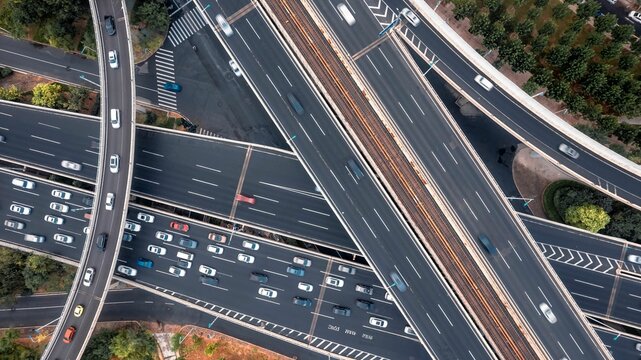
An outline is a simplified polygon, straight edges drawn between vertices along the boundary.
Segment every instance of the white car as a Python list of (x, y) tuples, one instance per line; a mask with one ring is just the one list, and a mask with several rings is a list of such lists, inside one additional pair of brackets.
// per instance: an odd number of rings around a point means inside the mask
[(57, 233), (53, 235), (53, 239), (56, 241), (68, 244), (72, 243), (74, 239), (73, 236), (66, 235), (64, 234)]
[(169, 273), (170, 273), (178, 277), (184, 277), (187, 271), (179, 267), (173, 265), (169, 267)]
[(135, 232), (139, 232), (141, 229), (141, 225), (136, 223), (131, 223), (133, 222), (126, 221), (125, 225), (125, 229), (131, 231)]
[(631, 18), (630, 19), (636, 22), (641, 23), (641, 12), (632, 11), (627, 15)]
[(383, 328), (386, 328), (388, 324), (388, 321), (384, 319), (376, 317), (370, 317), (369, 320), (369, 324), (375, 326)]
[(223, 253), (224, 249), (224, 248), (219, 246), (213, 245), (208, 245), (207, 247), (207, 251), (219, 255)]
[(110, 50), (108, 53), (108, 59), (109, 65), (112, 69), (116, 69), (119, 67), (118, 60), (118, 55), (116, 50)]
[(173, 237), (173, 235), (165, 232), (159, 231), (158, 230), (155, 234), (155, 237), (160, 240), (168, 242), (172, 241)]
[(253, 263), (255, 259), (253, 256), (242, 253), (239, 253), (237, 257), (238, 260), (242, 262), (249, 263)]
[(120, 265), (117, 267), (117, 271), (121, 273), (129, 276), (134, 277), (137, 275), (137, 270), (131, 267), (124, 265)]
[(82, 165), (71, 161), (65, 160), (64, 159), (61, 163), (61, 166), (64, 168), (76, 171), (80, 171), (82, 169)]
[(239, 66), (236, 61), (232, 59), (232, 60), (229, 61), (229, 65), (233, 72), (237, 77), (241, 77), (243, 75), (243, 71), (242, 70)]
[(412, 26), (416, 27), (420, 24), (420, 20), (419, 19), (414, 12), (407, 8), (403, 8), (400, 13)]
[(93, 277), (95, 273), (95, 269), (93, 268), (88, 268), (85, 273), (83, 279), (83, 285), (88, 287), (89, 286), (91, 285), (93, 278)]
[(541, 303), (540, 305), (539, 303), (539, 308), (542, 312), (546, 319), (552, 324), (556, 323), (557, 322), (557, 318), (556, 317), (547, 303)]
[(146, 213), (140, 212), (137, 215), (137, 219), (148, 223), (153, 223), (155, 219), (156, 218), (152, 215)]
[(493, 84), (487, 79), (481, 75), (477, 75), (474, 79), (476, 83), (477, 83), (483, 88), (487, 91), (489, 91), (493, 89)]
[(83, 228), (83, 232), (84, 234), (88, 234), (89, 232), (89, 227), (87, 226)]
[(12, 204), (10, 207), (10, 211), (12, 211), (12, 212), (24, 215), (28, 215), (31, 213), (32, 209), (29, 207), (19, 205), (15, 204)]
[(293, 262), (296, 264), (301, 265), (307, 267), (311, 266), (311, 261), (310, 259), (297, 256), (293, 258)]
[(16, 178), (15, 178), (12, 180), (12, 184), (15, 186), (27, 189), (34, 189), (35, 187), (35, 183), (32, 181), (24, 179)]
[(108, 193), (106, 197), (105, 204), (106, 211), (107, 210), (112, 211), (113, 209), (114, 201), (115, 197), (114, 193)]
[(154, 245), (148, 245), (147, 250), (147, 251), (161, 256), (166, 254), (166, 248)]
[(270, 298), (274, 298), (277, 297), (277, 292), (278, 291), (267, 288), (261, 287), (260, 289), (259, 287), (258, 293), (263, 296)]
[(308, 283), (303, 282), (299, 282), (298, 285), (298, 289), (307, 292), (312, 292), (313, 290), (313, 285), (312, 285)]
[(109, 169), (111, 173), (118, 173), (119, 169), (119, 155), (115, 154), (114, 154), (110, 156), (109, 163)]
[(630, 262), (638, 264), (641, 264), (641, 256), (637, 255), (635, 255), (631, 254), (627, 256), (627, 260)]
[(68, 192), (61, 190), (55, 189), (51, 191), (51, 195), (54, 197), (64, 200), (68, 200), (70, 199), (72, 194), (69, 192)]
[(69, 211), (69, 207), (68, 205), (55, 202), (51, 202), (50, 205), (50, 209), (63, 213), (67, 213)]
[(243, 247), (251, 250), (255, 250), (255, 251), (259, 250), (259, 244), (255, 242), (245, 240), (241, 243)]
[(392, 295), (390, 294), (392, 293), (386, 292), (384, 297), (385, 299), (385, 300), (394, 302), (395, 301)]
[(405, 334), (415, 336), (416, 334), (412, 327), (410, 325), (406, 325), (404, 328), (404, 332)]
[(579, 157), (579, 153), (574, 149), (566, 144), (563, 143), (559, 145), (559, 151), (563, 152), (564, 154), (573, 159), (577, 159)]
[(217, 14), (215, 17), (216, 22), (217, 22), (224, 34), (228, 37), (229, 37), (233, 34), (233, 30), (222, 14)]
[(343, 287), (344, 283), (345, 282), (341, 279), (329, 276), (328, 276), (325, 281), (326, 284), (329, 285), (336, 287)]
[(64, 219), (63, 218), (52, 215), (45, 215), (44, 220), (47, 222), (58, 225), (62, 225), (64, 223)]
[(216, 272), (216, 269), (214, 269), (208, 266), (204, 265), (200, 265), (199, 270), (199, 272), (205, 275), (211, 276), (215, 276)]

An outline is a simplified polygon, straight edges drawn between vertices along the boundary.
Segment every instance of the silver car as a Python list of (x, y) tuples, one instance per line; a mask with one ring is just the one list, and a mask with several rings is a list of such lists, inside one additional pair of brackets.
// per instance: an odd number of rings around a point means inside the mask
[(32, 209), (29, 207), (19, 205), (15, 204), (12, 204), (10, 207), (10, 211), (12, 211), (12, 212), (24, 215), (28, 215), (31, 213)]
[(163, 241), (167, 242), (171, 242), (173, 238), (173, 235), (165, 232), (159, 231), (157, 231), (155, 235), (156, 238)]
[(400, 13), (412, 26), (416, 27), (420, 24), (420, 20), (414, 12), (407, 8), (403, 8)]
[(116, 50), (110, 50), (108, 53), (108, 58), (109, 66), (113, 69), (117, 69), (119, 66), (118, 59), (118, 55)]
[(120, 265), (117, 267), (117, 271), (128, 276), (135, 277), (137, 274), (137, 270), (131, 267), (124, 265)]
[(63, 213), (67, 213), (69, 211), (69, 207), (68, 205), (55, 202), (51, 202), (50, 205), (50, 209)]
[(79, 164), (71, 161), (65, 160), (64, 159), (61, 163), (61, 166), (64, 168), (76, 171), (80, 171), (82, 169), (82, 165)]
[(69, 244), (73, 242), (74, 238), (73, 236), (57, 233), (53, 235), (53, 239), (56, 241), (67, 244)]
[(169, 267), (169, 273), (170, 273), (177, 277), (184, 277), (186, 273), (187, 272), (183, 269), (179, 267), (173, 265)]
[(93, 268), (88, 268), (85, 273), (83, 279), (83, 285), (88, 287), (89, 286), (91, 285), (93, 278), (93, 277), (95, 273), (95, 269)]
[(58, 225), (62, 225), (64, 222), (64, 218), (59, 217), (52, 215), (45, 215), (44, 220), (47, 222)]
[(115, 154), (113, 155), (111, 155), (109, 161), (109, 169), (111, 173), (118, 173), (119, 169), (119, 155)]
[(242, 253), (239, 253), (237, 257), (238, 260), (242, 262), (249, 263), (253, 263), (255, 259), (253, 256)]
[(573, 159), (577, 159), (579, 157), (579, 153), (574, 149), (566, 144), (563, 143), (559, 145), (559, 150), (569, 157)]
[(539, 308), (542, 312), (546, 319), (552, 324), (556, 323), (557, 319), (555, 315), (547, 303), (541, 303), (540, 305), (539, 303)]
[(25, 225), (23, 222), (18, 221), (14, 220), (8, 219), (4, 221), (4, 226), (8, 228), (13, 228), (11, 229), (19, 230), (24, 229)]
[(148, 245), (147, 250), (147, 251), (161, 256), (166, 254), (166, 249), (162, 247), (154, 245)]

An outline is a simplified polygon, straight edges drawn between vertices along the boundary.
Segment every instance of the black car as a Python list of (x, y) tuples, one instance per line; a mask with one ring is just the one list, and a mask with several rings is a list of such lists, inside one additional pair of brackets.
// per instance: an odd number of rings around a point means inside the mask
[(333, 312), (334, 314), (348, 317), (351, 316), (351, 310), (350, 308), (336, 305), (334, 306), (333, 307)]
[(108, 35), (112, 36), (116, 34), (116, 29), (114, 20), (113, 16), (106, 16), (104, 17), (105, 29)]
[(197, 241), (187, 238), (181, 237), (179, 241), (179, 244), (187, 248), (194, 249), (197, 247), (198, 243)]
[(373, 302), (361, 299), (357, 299), (356, 302), (356, 306), (366, 311), (370, 311), (373, 310), (374, 306), (374, 304)]
[(89, 197), (83, 197), (81, 201), (83, 204), (89, 207), (93, 206), (93, 198)]
[(219, 282), (219, 279), (217, 278), (207, 276), (203, 275), (200, 275), (200, 282), (203, 284), (213, 286), (217, 286)]
[(250, 275), (250, 280), (255, 281), (259, 283), (263, 283), (263, 284), (268, 282), (268, 276), (262, 273), (256, 272), (252, 272)]
[(96, 246), (103, 251), (105, 252), (107, 239), (108, 237), (106, 233), (102, 233), (100, 234), (99, 234), (96, 240)]
[(131, 242), (133, 239), (133, 235), (129, 233), (126, 232), (123, 234), (122, 241), (127, 242)]
[(292, 302), (297, 305), (305, 307), (309, 307), (312, 305), (312, 301), (310, 299), (297, 296), (296, 296), (292, 298)]

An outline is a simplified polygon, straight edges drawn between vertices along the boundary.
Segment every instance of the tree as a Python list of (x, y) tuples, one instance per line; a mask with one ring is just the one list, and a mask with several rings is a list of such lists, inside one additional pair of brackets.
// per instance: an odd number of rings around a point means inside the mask
[(69, 95), (68, 99), (65, 104), (67, 110), (79, 112), (83, 107), (83, 106), (88, 94), (88, 90), (84, 88), (78, 87), (71, 87), (69, 91)]
[(151, 29), (155, 31), (165, 31), (169, 25), (170, 20), (166, 5), (163, 0), (145, 0), (135, 11), (137, 20), (146, 24)]
[(552, 71), (552, 70), (542, 67), (541, 67), (534, 69), (534, 70), (532, 79), (543, 87), (547, 87), (551, 84), (554, 79), (554, 75)]
[(73, 44), (73, 40), (72, 35), (74, 34), (74, 30), (70, 23), (66, 26), (65, 22), (64, 24), (54, 19), (52, 19), (45, 24), (43, 31), (43, 35), (47, 40), (51, 46), (61, 48), (67, 50), (72, 50)]
[(599, 3), (594, 0), (588, 0), (578, 5), (577, 11), (577, 15), (580, 19), (587, 20), (594, 15), (600, 10), (601, 6)]
[(542, 9), (538, 7), (533, 7), (529, 9), (527, 13), (527, 20), (529, 20), (536, 21), (540, 16), (542, 12)]
[(557, 68), (561, 68), (566, 62), (570, 54), (570, 47), (566, 45), (557, 45), (547, 54), (546, 58), (548, 62), (552, 65)]
[(7, 67), (0, 67), (0, 79), (3, 79), (7, 77), (13, 73), (13, 71), (11, 68)]
[(609, 44), (603, 47), (600, 53), (601, 58), (605, 60), (613, 59), (614, 58), (621, 52), (622, 47), (621, 43), (611, 42)]
[(60, 104), (62, 89), (62, 85), (55, 83), (46, 84), (44, 83), (40, 83), (35, 86), (33, 90), (32, 104), (39, 106), (47, 107), (52, 108), (57, 108)]
[(170, 346), (173, 351), (177, 351), (180, 348), (182, 340), (184, 339), (184, 336), (183, 335), (179, 333), (174, 333), (176, 334), (173, 334), (170, 340)]
[(19, 88), (15, 85), (11, 85), (9, 88), (0, 87), (0, 99), (6, 100), (9, 101), (18, 101), (21, 97), (22, 94)]
[(624, 210), (613, 214), (611, 221), (606, 228), (604, 232), (608, 235), (625, 239), (634, 242), (641, 242), (641, 214), (638, 210), (627, 208)]
[(618, 68), (624, 70), (630, 70), (636, 66), (639, 62), (639, 56), (635, 54), (628, 52), (626, 52), (620, 56), (618, 64)]
[(605, 228), (610, 221), (610, 216), (606, 213), (604, 209), (596, 205), (590, 204), (583, 204), (569, 207), (565, 212), (564, 216), (564, 220), (566, 224), (573, 226), (595, 233)]
[(557, 100), (564, 101), (569, 94), (571, 90), (570, 86), (568, 82), (563, 80), (555, 79), (548, 87), (546, 94), (547, 97)]
[(621, 43), (629, 42), (631, 37), (634, 32), (634, 27), (631, 25), (622, 25), (614, 27), (611, 31), (611, 34), (614, 42)]
[(505, 30), (502, 24), (499, 21), (492, 23), (484, 35), (483, 45), (489, 49), (493, 49), (497, 47), (501, 42), (505, 34)]
[(562, 2), (553, 7), (552, 12), (552, 17), (555, 19), (559, 20), (564, 18), (571, 14), (571, 11), (565, 3)]
[(579, 46), (571, 49), (567, 60), (562, 71), (564, 78), (569, 81), (573, 81), (578, 79), (583, 76), (587, 69), (589, 59), (594, 55), (594, 51), (587, 47), (583, 46)]
[(0, 302), (7, 304), (12, 304), (15, 300), (15, 296), (19, 294), (24, 288), (24, 280), (22, 272), (26, 256), (24, 254), (5, 248), (0, 248)]
[(485, 5), (488, 9), (490, 13), (490, 17), (492, 21), (494, 21), (501, 15), (502, 1), (500, 0), (485, 0)]
[(601, 32), (590, 32), (590, 33), (586, 39), (584, 45), (589, 47), (596, 48), (602, 46), (605, 38), (605, 35)]
[(469, 32), (475, 35), (482, 35), (486, 32), (490, 25), (490, 21), (488, 13), (484, 11), (482, 11), (475, 14), (472, 18), (470, 22), (470, 27)]
[(87, 346), (82, 356), (82, 360), (110, 360), (113, 354), (110, 349), (110, 345), (113, 337), (115, 336), (117, 332), (113, 330), (102, 330), (95, 335), (91, 337)]
[(540, 34), (532, 41), (531, 46), (531, 52), (536, 55), (537, 55), (537, 57), (543, 52), (549, 41), (549, 36), (547, 35), (542, 35)]
[(535, 82), (531, 76), (522, 87), (523, 91), (525, 91), (528, 95), (532, 95), (536, 90), (540, 88), (540, 85)]
[(520, 39), (524, 42), (528, 42), (531, 38), (531, 34), (534, 27), (534, 21), (529, 19), (527, 19), (522, 22), (518, 24), (516, 28), (516, 32)]
[(571, 113), (578, 114), (582, 113), (582, 112), (585, 108), (587, 106), (587, 102), (581, 94), (572, 93), (565, 99), (565, 103), (568, 109)]
[(607, 67), (603, 64), (592, 62), (588, 65), (587, 75), (582, 80), (581, 84), (586, 92), (590, 95), (594, 96), (601, 92), (604, 89), (608, 82), (608, 78), (606, 73)]
[(156, 350), (156, 342), (153, 336), (149, 332), (130, 328), (125, 328), (120, 330), (112, 340), (110, 345), (110, 349), (114, 356), (122, 359), (133, 360), (153, 360)]
[(470, 18), (474, 16), (477, 12), (477, 7), (475, 1), (471, 0), (452, 0), (455, 7), (453, 11), (455, 16), (455, 19), (459, 20), (463, 20), (465, 18)]
[(539, 36), (540, 35), (547, 36), (554, 34), (557, 28), (557, 27), (555, 23), (549, 20), (547, 20), (541, 27), (538, 31)]
[(208, 344), (204, 350), (204, 354), (208, 356), (213, 356), (216, 351), (220, 346), (220, 343), (218, 342), (215, 342)]
[(602, 16), (596, 17), (594, 21), (596, 31), (603, 33), (606, 32), (610, 32), (614, 28), (617, 23), (617, 18), (615, 14), (609, 13)]
[(548, 4), (549, 0), (535, 0), (534, 3), (535, 6), (541, 8), (545, 7)]
[(27, 257), (23, 272), (24, 281), (25, 287), (34, 292), (41, 287), (44, 283), (48, 281), (50, 274), (60, 271), (61, 269), (60, 265), (56, 262), (43, 256), (31, 255)]
[(563, 33), (558, 42), (559, 45), (569, 46), (573, 45), (572, 44), (576, 39), (578, 35), (578, 33), (573, 31), (567, 31)]
[(620, 141), (626, 144), (630, 144), (636, 137), (639, 133), (639, 128), (638, 126), (625, 123), (621, 123), (618, 127), (614, 133)]
[(609, 115), (602, 115), (604, 116), (600, 116), (597, 120), (597, 123), (600, 129), (608, 136), (613, 134), (618, 128), (620, 123), (616, 117)]
[(641, 55), (641, 40), (634, 41), (631, 45), (630, 49), (636, 54)]

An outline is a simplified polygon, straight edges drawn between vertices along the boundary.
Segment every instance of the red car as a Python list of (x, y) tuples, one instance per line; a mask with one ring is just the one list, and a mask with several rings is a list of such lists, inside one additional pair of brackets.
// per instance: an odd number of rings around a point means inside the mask
[(243, 202), (251, 204), (255, 204), (255, 199), (254, 197), (246, 196), (241, 194), (237, 194), (235, 198), (236, 201)]
[(63, 341), (63, 342), (67, 344), (71, 343), (76, 331), (76, 328), (73, 326), (71, 326), (67, 328), (64, 334)]
[(175, 230), (181, 231), (182, 232), (186, 232), (189, 230), (189, 226), (186, 224), (175, 221), (173, 221), (170, 223), (170, 227)]

